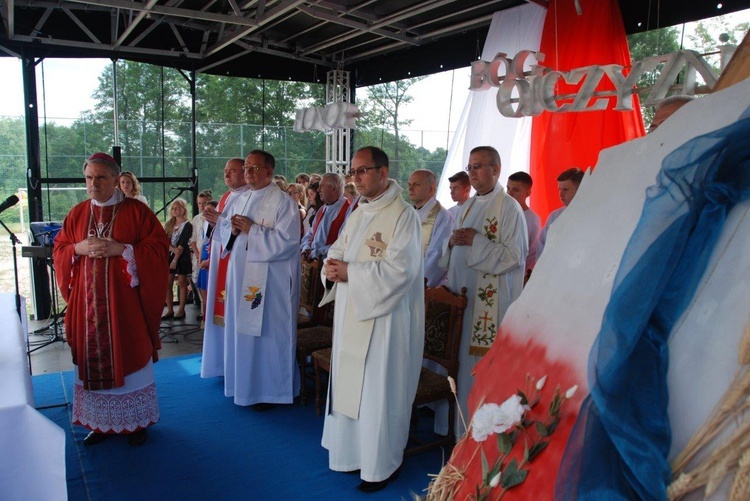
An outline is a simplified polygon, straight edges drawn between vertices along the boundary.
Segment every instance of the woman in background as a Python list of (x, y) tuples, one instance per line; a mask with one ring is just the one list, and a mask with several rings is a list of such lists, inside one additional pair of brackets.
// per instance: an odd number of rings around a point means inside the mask
[(304, 226), (304, 221), (307, 214), (306, 205), (305, 189), (301, 184), (295, 183), (291, 183), (287, 189), (287, 193), (297, 202), (300, 214), (300, 226), (301, 236), (303, 236)]
[(347, 200), (351, 203), (353, 203), (353, 201), (358, 195), (355, 184), (353, 182), (345, 183), (344, 190), (344, 195)]
[[(167, 313), (161, 318), (178, 320), (185, 318), (185, 310), (188, 288), (188, 278), (192, 273), (191, 256), (189, 249), (189, 241), (192, 234), (192, 226), (188, 219), (187, 201), (179, 198), (172, 202), (169, 209), (170, 218), (165, 225), (165, 230), (170, 241), (169, 255), (170, 259), (170, 277), (166, 301)], [(173, 288), (175, 277), (177, 277), (179, 303), (176, 315), (173, 310), (174, 297)]]
[(305, 235), (310, 228), (316, 212), (323, 204), (318, 195), (319, 182), (315, 181), (308, 184), (307, 191), (308, 203), (306, 216), (303, 221), (303, 228), (302, 235)]
[(120, 173), (119, 186), (120, 189), (126, 197), (133, 198), (142, 202), (147, 205), (148, 205), (147, 199), (141, 193), (141, 186), (136, 176), (132, 172), (124, 171)]

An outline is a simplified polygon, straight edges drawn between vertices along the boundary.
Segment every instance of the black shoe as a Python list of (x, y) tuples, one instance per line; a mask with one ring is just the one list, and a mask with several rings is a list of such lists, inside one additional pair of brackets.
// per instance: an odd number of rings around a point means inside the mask
[(278, 404), (268, 403), (258, 403), (250, 406), (253, 410), (260, 412), (264, 412), (272, 409), (276, 407), (277, 405)]
[(128, 435), (128, 442), (130, 446), (140, 446), (146, 443), (148, 438), (148, 434), (147, 429), (144, 428)]
[(92, 431), (84, 438), (83, 443), (85, 446), (89, 446), (97, 444), (102, 442), (107, 439), (107, 434), (100, 433)]
[(398, 479), (400, 472), (401, 467), (399, 466), (388, 478), (382, 481), (377, 482), (373, 482), (363, 481), (357, 486), (357, 490), (366, 493), (370, 493), (377, 492), (384, 489), (389, 483), (394, 481)]

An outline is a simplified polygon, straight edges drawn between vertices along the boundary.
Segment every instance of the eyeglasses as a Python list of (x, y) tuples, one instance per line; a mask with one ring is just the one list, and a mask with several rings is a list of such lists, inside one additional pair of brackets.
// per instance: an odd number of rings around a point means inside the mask
[(266, 167), (254, 166), (256, 165), (251, 166), (246, 164), (244, 166), (243, 164), (243, 169), (247, 171), (247, 170), (251, 170), (255, 172), (257, 172), (261, 169)]
[(363, 176), (368, 171), (376, 169), (379, 169), (384, 166), (374, 166), (372, 167), (362, 167), (355, 169), (349, 170), (348, 173), (349, 176)]
[(465, 171), (467, 172), (471, 172), (472, 170), (476, 171), (485, 166), (492, 166), (496, 165), (492, 163), (488, 164), (474, 163), (476, 164), (470, 164), (465, 167)]

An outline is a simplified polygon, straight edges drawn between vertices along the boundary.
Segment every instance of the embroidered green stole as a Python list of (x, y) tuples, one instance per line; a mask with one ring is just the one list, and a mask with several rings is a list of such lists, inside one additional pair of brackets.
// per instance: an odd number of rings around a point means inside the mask
[[(499, 291), (499, 274), (476, 272), (477, 276), (472, 316), (472, 337), (469, 351), (469, 355), (480, 356), (486, 354), (494, 341), (499, 325), (497, 317), (498, 310), (496, 304)], [(485, 211), (480, 233), (494, 243), (498, 243), (502, 217), (503, 201), (507, 195), (500, 189)], [(476, 199), (472, 199), (472, 205), (466, 208), (462, 216), (460, 227), (472, 209)]]

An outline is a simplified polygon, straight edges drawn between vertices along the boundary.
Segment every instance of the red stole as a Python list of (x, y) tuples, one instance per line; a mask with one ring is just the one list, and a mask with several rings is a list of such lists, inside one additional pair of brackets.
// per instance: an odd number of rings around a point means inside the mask
[[(85, 364), (80, 364), (86, 373), (80, 375), (87, 390), (105, 390), (115, 388), (114, 345), (110, 309), (112, 303), (109, 296), (109, 267), (114, 265), (118, 266), (120, 259), (116, 258), (99, 259), (81, 255), (81, 260), (85, 277), (84, 300), (86, 315), (85, 329), (86, 349), (85, 354), (86, 360)], [(113, 224), (113, 210), (116, 206), (119, 210), (120, 204), (101, 207), (92, 204), (93, 224), (97, 221), (109, 225)], [(89, 234), (95, 230), (90, 227)], [(106, 236), (112, 235), (110, 231)]]
[[(217, 269), (216, 293), (214, 299), (214, 310), (213, 321), (215, 325), (224, 326), (224, 315), (225, 307), (224, 303), (226, 295), (226, 278), (229, 259), (229, 255), (223, 258), (220, 257)], [(218, 213), (222, 213), (228, 199), (232, 192), (228, 191), (220, 199), (217, 209)], [(222, 247), (217, 255), (221, 256)]]
[[(326, 239), (326, 245), (332, 245), (338, 237), (340, 229), (346, 218), (347, 209), (351, 203), (346, 199), (340, 208), (338, 213), (332, 222)], [(323, 206), (316, 215), (313, 225), (311, 244), (314, 240), (315, 234), (327, 206)]]

